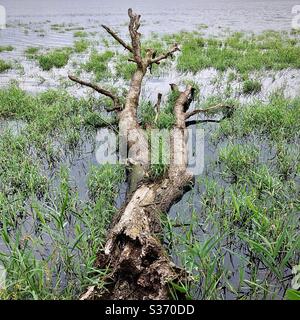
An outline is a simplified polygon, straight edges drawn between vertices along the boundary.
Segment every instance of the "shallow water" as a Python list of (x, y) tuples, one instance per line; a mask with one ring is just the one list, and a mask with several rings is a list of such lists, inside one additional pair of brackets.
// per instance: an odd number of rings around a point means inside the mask
[[(203, 0), (192, 0), (188, 2), (173, 0), (160, 1), (156, 0), (149, 1), (137, 0), (133, 1), (111, 0), (86, 0), (82, 6), (82, 0), (52, 1), (29, 0), (25, 3), (21, 0), (1, 0), (1, 4), (6, 7), (8, 16), (8, 25), (6, 30), (0, 30), (0, 45), (11, 45), (15, 47), (14, 51), (0, 53), (0, 58), (14, 59), (24, 67), (23, 71), (12, 70), (0, 75), (0, 85), (4, 86), (12, 79), (20, 81), (20, 86), (31, 92), (43, 91), (48, 88), (61, 86), (59, 79), (67, 78), (67, 72), (71, 67), (72, 61), (63, 69), (54, 69), (49, 72), (43, 71), (37, 66), (35, 61), (30, 61), (24, 57), (24, 51), (28, 46), (55, 47), (72, 46), (74, 39), (73, 34), (75, 30), (83, 26), (86, 32), (97, 32), (89, 35), (89, 39), (100, 40), (105, 34), (100, 28), (100, 24), (107, 24), (119, 31), (124, 37), (128, 18), (126, 12), (129, 6), (141, 14), (144, 22), (141, 29), (145, 36), (149, 36), (151, 32), (160, 33), (171, 33), (183, 30), (192, 30), (199, 29), (205, 34), (222, 35), (230, 30), (260, 32), (267, 29), (280, 30), (287, 30), (291, 28), (292, 8), (298, 1), (264, 0), (248, 1), (236, 0), (222, 1), (212, 0), (208, 2)], [(154, 101), (159, 91), (165, 95), (169, 89), (169, 83), (187, 80), (192, 80), (198, 82), (203, 100), (211, 95), (222, 95), (226, 78), (226, 73), (219, 81), (219, 87), (214, 82), (215, 78), (219, 76), (216, 70), (210, 69), (203, 70), (195, 75), (190, 74), (180, 75), (173, 66), (167, 73), (155, 78), (147, 77), (143, 91), (143, 97)], [(261, 76), (262, 90), (256, 97), (240, 95), (240, 82), (232, 83), (234, 97), (243, 102), (256, 98), (267, 100), (270, 93), (284, 86), (286, 95), (293, 96), (299, 94), (300, 86), (300, 70), (284, 70), (277, 73), (270, 72)], [(90, 166), (97, 163), (93, 144), (87, 140), (83, 143), (80, 153), (63, 161), (71, 170), (71, 180), (75, 182), (75, 186), (81, 200), (88, 200), (86, 181), (86, 176)], [(201, 209), (198, 184), (193, 191), (187, 193), (181, 201), (172, 207), (170, 215), (173, 219), (178, 211), (188, 218), (192, 207), (200, 213)], [(237, 256), (227, 253), (225, 257), (226, 267), (232, 271), (233, 284), (238, 283), (238, 269), (241, 262)], [(207, 138), (205, 143), (205, 152), (207, 159), (213, 159), (216, 154), (216, 148), (210, 145)], [(17, 123), (12, 122), (4, 124), (0, 122), (0, 135), (4, 128), (9, 127), (18, 133), (22, 127)], [(34, 223), (29, 216), (22, 226), (26, 233), (34, 232)], [(79, 96), (86, 94), (87, 90), (73, 85), (67, 90)], [(230, 249), (245, 256), (244, 248), (237, 244)], [(117, 206), (121, 205), (124, 198), (125, 184), (117, 200)], [(53, 30), (53, 24), (65, 24), (58, 30)], [(209, 137), (212, 126), (205, 126), (206, 133)], [(228, 291), (225, 296), (230, 299), (234, 297)], [(83, 54), (79, 57), (83, 62), (87, 55)], [(49, 241), (49, 248), (44, 248), (46, 255), (51, 245)], [(259, 277), (264, 278), (264, 269)], [(0, 251), (3, 246), (0, 240)], [(280, 291), (279, 298), (284, 294)]]
[[(108, 1), (88, 0), (84, 2), (84, 7), (81, 0), (68, 0), (62, 1), (54, 0), (45, 2), (36, 0), (23, 1), (19, 0), (2, 0), (0, 4), (5, 6), (7, 11), (7, 28), (0, 31), (0, 45), (12, 45), (15, 49), (11, 52), (0, 52), (0, 58), (14, 62), (14, 68), (0, 75), (0, 86), (6, 85), (12, 80), (18, 81), (21, 88), (31, 92), (39, 92), (49, 88), (66, 86), (68, 72), (78, 69), (78, 65), (87, 59), (88, 53), (72, 55), (70, 60), (66, 67), (59, 69), (54, 68), (49, 71), (44, 71), (39, 68), (36, 61), (27, 59), (24, 54), (24, 50), (31, 46), (45, 48), (72, 46), (74, 41), (78, 39), (73, 35), (75, 31), (84, 28), (89, 40), (99, 42), (96, 48), (104, 50), (101, 40), (106, 34), (100, 24), (106, 24), (118, 31), (124, 37), (128, 37), (127, 26), (128, 21), (127, 10), (129, 6), (138, 12), (142, 14), (142, 22), (141, 31), (145, 37), (149, 37), (152, 32), (161, 34), (177, 32), (183, 30), (199, 30), (206, 35), (223, 35), (233, 31), (260, 32), (267, 29), (280, 30), (291, 30), (292, 8), (298, 2), (290, 0), (258, 0), (254, 1), (232, 0), (228, 1), (214, 0), (208, 2), (203, 0), (190, 0), (187, 5), (184, 1), (172, 0), (161, 1), (155, 0), (149, 2), (138, 0), (130, 1), (114, 0)], [(154, 79), (150, 78), (146, 81), (144, 92), (153, 94), (151, 98), (155, 99), (158, 90), (168, 91), (168, 84), (179, 80), (192, 79), (199, 83), (201, 87), (201, 95), (204, 99), (209, 95), (222, 93), (226, 87), (221, 85), (218, 87), (213, 83), (219, 73), (212, 69), (203, 70), (195, 75), (191, 74), (182, 75), (178, 73), (174, 65), (166, 74)], [(275, 74), (271, 72), (260, 76), (263, 87), (257, 98), (266, 100), (270, 92), (284, 86), (286, 95), (294, 96), (300, 91), (300, 70), (284, 70)], [(234, 91), (233, 96), (247, 102), (249, 97), (240, 97), (240, 83), (233, 81), (232, 86)], [(81, 95), (87, 92), (86, 88), (70, 87), (66, 88), (73, 94)], [(224, 79), (220, 79), (220, 84), (224, 83)]]
[[(60, 47), (73, 44), (73, 32), (79, 27), (84, 27), (87, 32), (95, 32), (94, 38), (98, 39), (104, 35), (104, 31), (99, 28), (101, 24), (107, 24), (117, 29), (123, 36), (127, 28), (123, 28), (127, 23), (127, 8), (131, 7), (142, 15), (142, 33), (147, 37), (151, 32), (160, 33), (171, 33), (183, 30), (191, 30), (200, 29), (207, 34), (221, 34), (227, 29), (232, 30), (258, 32), (269, 29), (278, 30), (291, 30), (292, 14), (292, 8), (298, 1), (286, 0), (257, 0), (253, 1), (233, 0), (213, 0), (209, 1), (201, 0), (191, 0), (187, 3), (179, 0), (167, 0), (163, 1), (155, 0), (150, 1), (136, 0), (129, 1), (117, 0), (87, 0), (83, 2), (79, 0), (67, 0), (63, 1), (55, 0), (49, 1), (29, 0), (25, 2), (21, 0), (2, 0), (0, 5), (4, 5), (7, 11), (7, 30), (0, 30), (0, 41), (2, 45), (12, 45), (18, 49), (13, 52), (15, 56), (21, 55), (21, 49), (30, 46)], [(53, 30), (54, 24), (64, 24), (66, 27)]]
[(220, 27), (235, 30), (243, 30), (257, 32), (268, 29), (280, 30), (285, 29), (290, 29), (292, 16), (291, 10), (294, 5), (298, 4), (297, 1), (287, 0), (256, 0), (252, 1), (234, 0), (191, 0), (187, 2), (176, 0), (154, 0), (150, 1), (138, 0), (125, 1), (121, 0), (87, 0), (83, 2), (79, 0), (66, 0), (62, 1), (56, 0), (49, 1), (29, 0), (25, 2), (21, 0), (2, 0), (1, 4), (6, 7), (8, 18), (8, 24), (17, 27), (9, 28), (3, 33), (2, 41), (14, 45), (21, 45), (38, 44), (50, 46), (55, 46), (68, 43), (71, 39), (63, 34), (59, 34), (55, 32), (50, 32), (44, 37), (38, 37), (26, 36), (16, 24), (29, 24), (29, 28), (41, 34), (40, 29), (47, 30), (50, 25), (56, 23), (61, 23), (84, 26), (90, 31), (98, 27), (100, 23), (109, 24), (114, 27), (122, 27), (127, 20), (127, 10), (129, 6), (143, 15), (143, 33), (147, 35), (152, 31), (161, 33), (176, 32), (183, 29), (192, 30), (202, 24), (207, 25), (209, 32), (219, 33)]

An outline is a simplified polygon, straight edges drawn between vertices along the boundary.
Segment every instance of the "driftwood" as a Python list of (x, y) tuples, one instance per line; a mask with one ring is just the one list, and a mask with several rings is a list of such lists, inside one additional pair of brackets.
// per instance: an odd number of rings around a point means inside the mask
[[(105, 250), (98, 255), (97, 267), (102, 268), (109, 267), (111, 271), (106, 280), (108, 284), (104, 292), (92, 286), (80, 299), (169, 299), (169, 281), (179, 281), (185, 273), (172, 263), (169, 256), (163, 246), (161, 240), (162, 229), (160, 219), (160, 215), (167, 212), (173, 203), (179, 200), (187, 189), (193, 182), (193, 176), (187, 169), (186, 122), (190, 117), (198, 113), (209, 111), (214, 108), (196, 110), (188, 112), (189, 107), (193, 99), (195, 90), (190, 85), (181, 93), (175, 84), (171, 84), (171, 89), (178, 91), (178, 97), (174, 107), (176, 122), (171, 133), (170, 164), (167, 172), (163, 177), (154, 182), (147, 179), (149, 175), (149, 154), (147, 137), (138, 123), (137, 112), (141, 90), (142, 82), (147, 70), (151, 70), (152, 64), (158, 64), (180, 50), (176, 43), (165, 54), (159, 55), (152, 49), (147, 49), (143, 56), (141, 45), (139, 29), (140, 25), (140, 15), (134, 14), (130, 8), (128, 14), (130, 19), (129, 28), (131, 44), (128, 44), (106, 25), (102, 27), (133, 56), (129, 60), (136, 64), (136, 69), (132, 77), (124, 105), (120, 104), (121, 99), (96, 85), (81, 80), (69, 74), (70, 79), (81, 85), (87, 86), (112, 99), (114, 106), (110, 111), (116, 112), (119, 128), (119, 135), (127, 141), (128, 149), (127, 159), (129, 188), (126, 203), (116, 216), (108, 233)], [(158, 100), (155, 107), (159, 114), (162, 95), (158, 93)]]

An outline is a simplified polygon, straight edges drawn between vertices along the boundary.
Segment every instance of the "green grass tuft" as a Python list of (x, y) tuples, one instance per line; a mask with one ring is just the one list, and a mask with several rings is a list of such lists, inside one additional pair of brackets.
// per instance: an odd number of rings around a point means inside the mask
[(12, 68), (12, 65), (11, 64), (4, 61), (5, 60), (0, 59), (0, 73), (2, 73)]
[(85, 39), (81, 39), (74, 42), (74, 49), (76, 53), (81, 53), (85, 52), (88, 48), (90, 43), (86, 40)]
[(88, 35), (88, 33), (84, 31), (80, 30), (73, 33), (74, 37), (81, 37), (81, 38), (89, 36)]
[(14, 47), (10, 45), (8, 46), (0, 46), (0, 52), (9, 51), (13, 51), (14, 49)]
[(262, 85), (258, 80), (245, 80), (243, 84), (243, 93), (246, 94), (253, 94), (257, 93), (261, 91)]
[(182, 53), (178, 59), (177, 67), (179, 71), (185, 72), (189, 71), (193, 72), (197, 72), (205, 68), (213, 67), (220, 71), (224, 71), (228, 69), (234, 69), (243, 74), (247, 74), (252, 71), (257, 70), (264, 70), (268, 69), (279, 70), (284, 69), (289, 67), (294, 68), (300, 68), (299, 53), (300, 55), (300, 47), (297, 40), (289, 37), (285, 34), (277, 32), (266, 32), (260, 35), (245, 35), (241, 33), (236, 33), (224, 40), (212, 38), (202, 38), (198, 34), (190, 33), (183, 33), (176, 36), (179, 43), (182, 43)]
[(25, 55), (30, 58), (34, 58), (37, 53), (38, 53), (39, 49), (38, 47), (28, 47), (25, 51)]
[(98, 53), (98, 52), (94, 50), (90, 55), (89, 60), (83, 66), (84, 69), (89, 72), (93, 72), (96, 76), (96, 80), (99, 80), (104, 79), (110, 76), (110, 71), (108, 67), (108, 62), (113, 58), (114, 54), (112, 51), (107, 51), (103, 53)]
[(56, 49), (49, 52), (45, 54), (39, 55), (37, 56), (38, 62), (41, 68), (44, 70), (48, 71), (55, 67), (57, 68), (61, 68), (65, 66), (68, 62), (72, 51), (70, 48), (65, 48), (63, 49)]

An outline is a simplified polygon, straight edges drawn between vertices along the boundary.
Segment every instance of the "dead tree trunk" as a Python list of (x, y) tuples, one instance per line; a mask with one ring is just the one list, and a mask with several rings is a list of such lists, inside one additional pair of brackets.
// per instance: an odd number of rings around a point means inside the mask
[[(163, 178), (156, 181), (146, 181), (149, 174), (149, 158), (148, 141), (138, 122), (137, 113), (143, 79), (148, 69), (173, 55), (179, 48), (176, 43), (167, 53), (157, 56), (153, 49), (146, 49), (144, 56), (142, 53), (139, 29), (140, 25), (140, 15), (134, 14), (130, 8), (128, 14), (130, 19), (129, 28), (131, 44), (126, 44), (116, 33), (106, 26), (102, 26), (116, 41), (132, 54), (130, 61), (136, 64), (136, 69), (132, 77), (130, 86), (124, 105), (120, 104), (121, 99), (96, 85), (81, 80), (69, 74), (70, 79), (78, 83), (92, 88), (102, 94), (111, 98), (114, 104), (114, 108), (109, 110), (116, 112), (119, 126), (119, 135), (127, 141), (128, 151), (126, 164), (130, 169), (128, 198), (126, 203), (114, 219), (111, 229), (108, 233), (104, 252), (99, 252), (97, 267), (102, 268), (109, 266), (111, 272), (107, 278), (108, 282), (107, 291), (103, 292), (94, 287), (90, 288), (80, 299), (95, 299), (99, 298), (112, 299), (169, 299), (169, 281), (179, 281), (182, 271), (171, 262), (169, 257), (161, 242), (161, 236), (162, 230), (160, 220), (161, 213), (166, 213), (174, 202), (181, 198), (186, 189), (193, 181), (193, 176), (187, 169), (186, 120), (194, 114), (207, 111), (203, 109), (187, 112), (194, 95), (194, 89), (189, 85), (184, 92), (179, 92), (178, 98), (174, 106), (174, 111), (176, 122), (172, 131), (171, 152), (171, 159), (168, 171)], [(178, 90), (177, 85), (171, 85), (172, 90)], [(161, 94), (156, 108), (159, 109)]]

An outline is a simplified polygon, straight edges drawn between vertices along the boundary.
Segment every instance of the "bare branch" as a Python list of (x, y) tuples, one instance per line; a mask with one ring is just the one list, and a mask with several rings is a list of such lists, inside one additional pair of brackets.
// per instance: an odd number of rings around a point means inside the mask
[(159, 64), (161, 60), (167, 59), (169, 57), (173, 55), (176, 51), (180, 51), (180, 49), (177, 44), (173, 44), (175, 45), (167, 52), (157, 57), (151, 59), (150, 64), (155, 64), (153, 63)]
[(133, 48), (129, 45), (124, 42), (117, 34), (108, 27), (104, 25), (101, 25), (112, 37), (126, 49), (132, 53), (133, 53)]
[(196, 109), (190, 112), (186, 113), (185, 118), (186, 119), (188, 119), (193, 116), (200, 113), (204, 113), (224, 108), (228, 108), (231, 106), (219, 104), (205, 109)]
[(112, 99), (114, 104), (114, 108), (112, 109), (106, 109), (109, 111), (114, 111), (120, 109), (121, 109), (119, 98), (110, 92), (102, 88), (95, 84), (88, 82), (82, 80), (72, 75), (68, 75), (69, 79), (81, 85), (83, 85), (89, 87), (93, 89), (99, 93), (104, 95)]
[(132, 45), (133, 52), (135, 61), (141, 66), (142, 66), (141, 48), (141, 44), (140, 39), (141, 35), (138, 31), (138, 30), (140, 26), (140, 18), (141, 16), (134, 13), (133, 14), (132, 8), (128, 9), (128, 14), (130, 19), (129, 28), (129, 32), (131, 37)]

